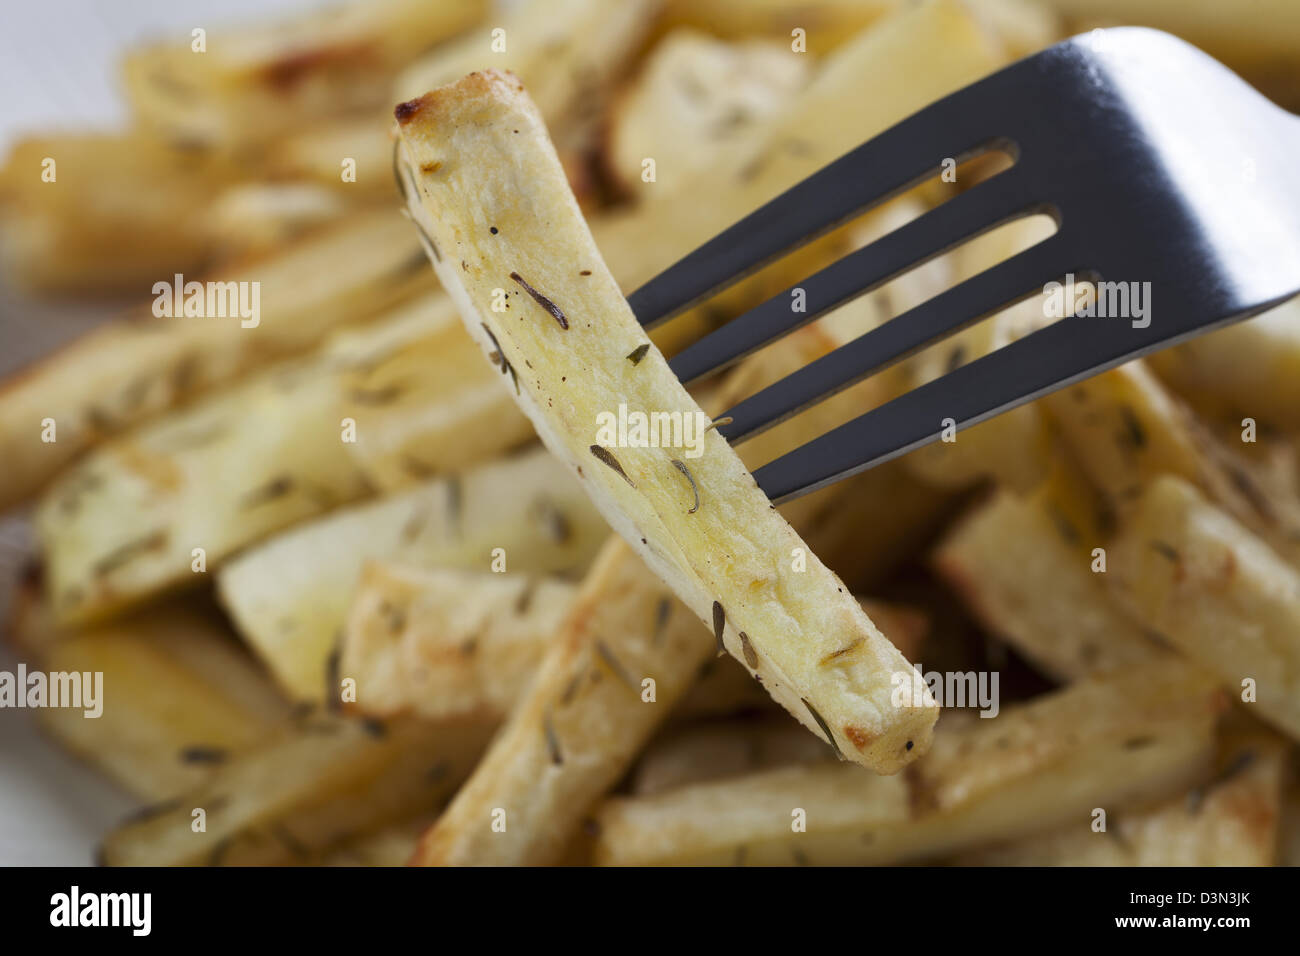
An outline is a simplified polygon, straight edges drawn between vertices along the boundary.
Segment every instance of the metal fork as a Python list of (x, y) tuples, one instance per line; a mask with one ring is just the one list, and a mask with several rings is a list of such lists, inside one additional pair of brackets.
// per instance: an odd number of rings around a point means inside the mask
[[(959, 430), (1138, 356), (1269, 309), (1300, 291), (1300, 119), (1273, 105), (1220, 63), (1179, 39), (1150, 29), (1119, 28), (1079, 36), (1021, 61), (941, 100), (853, 150), (735, 224), (638, 289), (628, 300), (643, 326), (652, 327), (848, 220), (939, 173), (945, 157), (960, 162), (995, 148), (1011, 155), (1015, 164), (729, 322), (676, 355), (669, 364), (685, 384), (725, 366), (937, 255), (1011, 220), (1043, 212), (1055, 218), (1057, 230), (1050, 238), (897, 316), (738, 404), (719, 431), (733, 443), (750, 436), (953, 333), (1029, 297), (1070, 274), (1107, 281), (1149, 282), (1150, 321), (1144, 329), (1118, 318), (1066, 317), (874, 409), (756, 470), (757, 483), (776, 502), (807, 493), (936, 440), (949, 418)], [(804, 289), (807, 311), (791, 310), (794, 289)]]

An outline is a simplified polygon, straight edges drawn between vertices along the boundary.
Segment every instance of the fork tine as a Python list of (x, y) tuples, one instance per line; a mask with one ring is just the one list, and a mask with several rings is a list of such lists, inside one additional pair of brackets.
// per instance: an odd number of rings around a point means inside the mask
[(952, 94), (860, 145), (775, 198), (701, 246), (634, 292), (628, 300), (640, 323), (648, 329), (745, 277), (769, 262), (938, 173), (946, 157), (960, 162), (993, 148), (1015, 149), (1005, 136), (991, 134), (988, 109), (978, 107), (991, 101), (990, 90), (1012, 81), (1005, 71)]
[(719, 430), (729, 441), (737, 442), (773, 426), (801, 410), (910, 355), (936, 341), (1025, 298), (1042, 288), (1042, 284), (1064, 273), (1068, 265), (1060, 232), (1048, 239), (972, 277), (901, 314), (751, 396), (723, 414), (734, 420)]
[(1160, 346), (1160, 336), (1124, 327), (1097, 324), (1117, 321), (1073, 317), (1058, 321), (850, 421), (757, 469), (755, 478), (774, 503), (813, 491), (934, 441), (941, 436), (943, 419), (952, 418), (960, 431), (1001, 412), (1105, 370)]
[[(1013, 169), (976, 186), (871, 243), (855, 251), (740, 316), (685, 349), (670, 361), (670, 367), (687, 386), (705, 374), (721, 369), (913, 267), (921, 264), (965, 241), (1019, 216), (1037, 211), (1030, 205), (1031, 185)], [(805, 311), (795, 312), (791, 306), (794, 290), (803, 290)]]

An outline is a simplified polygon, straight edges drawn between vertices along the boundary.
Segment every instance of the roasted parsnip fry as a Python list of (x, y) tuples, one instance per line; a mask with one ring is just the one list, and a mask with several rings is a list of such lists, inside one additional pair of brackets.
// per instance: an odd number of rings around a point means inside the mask
[[(597, 239), (600, 250), (609, 262), (634, 262), (637, 268), (619, 276), (626, 289), (634, 289), (694, 248), (821, 167), (915, 111), (1000, 67), (1006, 62), (1006, 50), (969, 9), (956, 0), (931, 0), (901, 9), (860, 34), (828, 58), (805, 89), (774, 119), (757, 147), (725, 156), (664, 202), (644, 203), (600, 230)], [(812, 259), (791, 255), (725, 294), (720, 300), (732, 309), (779, 292), (815, 270), (828, 251), (824, 249)]]
[(0, 173), (0, 264), (9, 283), (41, 292), (70, 293), (133, 293), (141, 299), (157, 279), (208, 268), (214, 250), (197, 211), (207, 205), (210, 195), (234, 179), (234, 166), (209, 150), (176, 148), (136, 133), (121, 134), (46, 135), (25, 139), (13, 146)]
[(124, 62), (125, 87), (136, 117), (144, 125), (176, 142), (218, 144), (227, 149), (255, 143), (296, 127), (302, 127), (349, 112), (379, 107), (388, 97), (393, 76), (417, 55), (479, 21), (488, 8), (487, 0), (373, 0), (299, 14), (292, 19), (161, 42), (132, 52)]
[(1264, 720), (1294, 737), (1300, 737), (1300, 574), (1258, 538), (1179, 477), (1160, 476), (1143, 493), (1112, 544), (1107, 579), (1116, 597), (1143, 623), (1219, 679), (1228, 691)]
[[(802, 30), (808, 52), (820, 55), (849, 42), (865, 28), (904, 6), (904, 0), (669, 0), (665, 19), (668, 24), (693, 26), (722, 37), (737, 38), (759, 35), (792, 43), (800, 38), (793, 31)], [(1052, 14), (1033, 0), (967, 0), (969, 7), (1001, 35), (1017, 58), (1035, 52), (1059, 38), (1060, 25)]]
[(1243, 418), (1253, 418), (1259, 425), (1294, 430), (1300, 427), (1300, 300), (1294, 300), (1255, 318), (1153, 354), (1147, 360), (1154, 371), (1197, 410), (1216, 418), (1223, 418), (1240, 425)]
[(1300, 866), (1300, 781), (1293, 772), (1283, 798), (1281, 836), (1281, 844), (1278, 861), (1280, 865), (1293, 867)]
[(413, 862), (422, 865), (537, 865), (557, 862), (590, 806), (622, 776), (638, 751), (693, 680), (701, 663), (714, 653), (714, 643), (695, 617), (620, 539), (612, 537), (587, 576), (560, 631), (542, 659), (540, 669), (481, 762), (433, 827), (423, 836)]
[[(340, 193), (349, 200), (359, 196), (366, 200), (388, 201), (396, 194), (391, 170), (392, 142), (388, 130), (386, 109), (316, 124), (268, 143), (266, 161), (270, 173), (279, 179), (304, 180)], [(352, 160), (348, 178), (343, 177), (345, 160)]]
[[(879, 778), (846, 764), (779, 769), (676, 789), (651, 797), (611, 798), (596, 815), (595, 862), (618, 865), (673, 864), (880, 864), (924, 860), (1077, 821), (1087, 821), (1094, 808), (1119, 809), (1144, 806), (1207, 778), (1214, 758), (1214, 727), (1222, 696), (1194, 669), (1175, 663), (1158, 662), (1074, 685), (1002, 711), (997, 718), (940, 725), (931, 754), (904, 776)], [(801, 810), (807, 831), (795, 831)]]
[[(503, 719), (522, 695), (554, 642), (576, 593), (576, 586), (558, 579), (518, 573), (507, 575), (442, 567), (422, 567), (390, 561), (370, 561), (360, 576), (344, 630), (338, 677), (356, 680), (356, 711), (379, 718), (408, 712), (429, 720), (468, 715)], [(723, 714), (771, 701), (756, 688), (745, 670), (729, 659), (708, 662), (677, 710), (691, 716)], [(929, 625), (923, 612), (864, 598), (863, 607), (894, 644), (909, 654), (918, 650)]]
[(455, 81), (467, 73), (489, 67), (513, 72), (526, 82), (562, 150), (583, 147), (594, 132), (608, 91), (619, 74), (626, 70), (658, 14), (662, 0), (629, 0), (612, 4), (604, 0), (521, 0), (500, 23), (484, 24), (450, 45), (436, 50), (404, 70), (394, 84), (392, 100), (403, 101)]
[(380, 718), (406, 712), (431, 720), (470, 715), (501, 719), (524, 692), (565, 619), (577, 589), (572, 583), (533, 576), (370, 562), (362, 573), (343, 634), (339, 676), (356, 680), (356, 710)]
[(1058, 831), (958, 857), (956, 864), (972, 866), (1272, 866), (1276, 858), (1287, 748), (1276, 738), (1263, 736), (1247, 741), (1231, 740), (1221, 753), (1217, 773), (1204, 785), (1150, 809), (1108, 818), (1105, 831), (1095, 831), (1090, 821), (1080, 821)]
[(1174, 33), (1221, 59), (1249, 64), (1255, 62), (1294, 59), (1300, 52), (1300, 10), (1289, 0), (1253, 0), (1247, 17), (1240, 8), (1210, 0), (1043, 0), (1043, 5), (1069, 18), (1114, 20), (1129, 24), (1148, 26)]
[(884, 17), (897, 11), (903, 4), (902, 0), (668, 0), (665, 15), (666, 25), (692, 27), (727, 39), (742, 39), (757, 35), (791, 43), (795, 28), (805, 31), (807, 51), (815, 55), (822, 55), (852, 39), (867, 27)]
[[(344, 414), (356, 423), (355, 439), (344, 446), (369, 484), (382, 492), (404, 488), (428, 479), (433, 475), (461, 469), (500, 454), (533, 438), (532, 428), (513, 402), (513, 382), (506, 367), (484, 366), (477, 344), (466, 335), (450, 299), (440, 296), (425, 303), (418, 318), (410, 308), (380, 329), (376, 323), (336, 340), (331, 351), (343, 361), (334, 377)], [(390, 329), (397, 333), (386, 348), (376, 339), (389, 333)], [(417, 319), (404, 330), (392, 325)]]
[(639, 797), (655, 795), (689, 785), (793, 765), (834, 760), (833, 752), (801, 726), (782, 713), (756, 719), (750, 718), (705, 722), (669, 729), (642, 752), (631, 776), (630, 792)]
[(319, 863), (323, 866), (350, 867), (360, 866), (373, 867), (381, 866), (392, 867), (406, 866), (414, 853), (420, 836), (432, 823), (434, 818), (425, 813), (410, 819), (393, 824), (375, 832), (346, 841), (327, 853)]
[(419, 565), (490, 571), (499, 548), (507, 572), (581, 573), (608, 534), (608, 527), (562, 464), (540, 450), (436, 479), (397, 495), (349, 509), (290, 531), (248, 551), (226, 565), (218, 577), (219, 595), (238, 627), (291, 698), (305, 700), (340, 699), (331, 660), (362, 568), (368, 559), (382, 558)]
[(484, 363), (444, 296), (423, 298), (363, 328), (342, 334), (310, 357), (282, 362), (228, 391), (218, 393), (111, 442), (83, 460), (55, 484), (37, 512), (37, 525), (47, 552), (49, 589), (64, 620), (91, 620), (193, 578), (194, 548), (203, 548), (203, 565), (211, 571), (230, 554), (276, 531), (380, 490), (409, 485), (434, 474), (472, 465), (532, 438), (531, 427), (512, 402), (509, 384)]
[(1247, 454), (1238, 430), (1226, 442), (1196, 419), (1180, 400), (1169, 392), (1141, 361), (1135, 361), (1045, 398), (1041, 404), (1051, 415), (1084, 471), (1118, 511), (1123, 512), (1141, 489), (1160, 474), (1171, 474), (1193, 483), (1211, 499), (1261, 537), (1293, 564), (1300, 564), (1300, 502), (1293, 487), (1277, 487), (1267, 462)]
[[(262, 365), (312, 348), (335, 326), (370, 319), (419, 290), (432, 288), (417, 240), (401, 217), (390, 210), (350, 219), (322, 235), (309, 237), (270, 257), (225, 269), (216, 282), (259, 281), (260, 317), (257, 326), (244, 328), (242, 317), (155, 317), (150, 311), (98, 328), (2, 383), (0, 397), (0, 509), (22, 501), (83, 452), (111, 436)], [(54, 441), (43, 440), (48, 420), (54, 424)]]
[(313, 183), (255, 182), (231, 186), (214, 198), (206, 209), (204, 229), (216, 254), (224, 260), (237, 256), (266, 255), (307, 233), (339, 221), (356, 208), (339, 195)]
[(933, 564), (986, 629), (1009, 643), (1027, 659), (1055, 678), (1069, 680), (1163, 656), (1166, 652), (1140, 624), (1130, 618), (1109, 593), (1094, 550), (1104, 542), (1097, 535), (1089, 539), (1083, 525), (1061, 509), (1050, 489), (1043, 489), (1024, 499), (1002, 488), (958, 525), (934, 554)]
[[(498, 19), (484, 23), (454, 41), (438, 47), (408, 66), (396, 80), (392, 101), (406, 99), (487, 66), (510, 69), (528, 81), (553, 131), (564, 130), (563, 142), (576, 191), (588, 174), (581, 168), (586, 159), (577, 153), (587, 147), (612, 83), (625, 68), (642, 42), (660, 0), (637, 0), (612, 4), (604, 0), (523, 0)], [(274, 142), (267, 165), (279, 175), (312, 180), (349, 193), (392, 198), (391, 147), (386, 110), (315, 125)], [(339, 165), (345, 157), (355, 161), (355, 181), (343, 182)]]
[(26, 601), (12, 623), (14, 640), (20, 647), (39, 649), (40, 667), (56, 673), (102, 674), (98, 716), (88, 720), (80, 709), (46, 708), (37, 711), (42, 728), (63, 747), (139, 797), (152, 801), (164, 800), (198, 786), (231, 758), (265, 741), (288, 726), (290, 706), (248, 654), (240, 648), (213, 608), (194, 602), (171, 601), (121, 622), (80, 631), (61, 632), (41, 604)]
[(34, 518), (47, 563), (47, 591), (61, 622), (91, 622), (130, 607), (165, 589), (202, 582), (206, 574), (236, 550), (283, 527), (360, 497), (368, 487), (340, 440), (341, 410), (330, 377), (320, 375), (312, 362), (297, 360), (231, 391), (213, 397), (104, 446), (58, 480), (38, 507)]
[[(382, 723), (307, 712), (291, 734), (234, 758), (196, 791), (140, 810), (108, 835), (100, 849), (100, 862), (112, 866), (241, 865), (312, 862), (347, 838), (377, 830), (444, 802), (474, 765), (490, 734), (490, 726), (471, 723), (430, 725), (409, 721)], [(194, 826), (201, 818), (206, 829), (196, 832)]]
[(712, 623), (719, 642), (763, 677), (766, 689), (811, 729), (821, 731), (838, 750), (880, 771), (895, 772), (926, 749), (935, 714), (928, 708), (899, 708), (890, 702), (890, 675), (911, 666), (877, 630), (836, 577), (812, 554), (803, 572), (785, 569), (804, 542), (774, 510), (725, 440), (709, 429), (689, 467), (670, 448), (608, 448), (597, 440), (598, 414), (625, 406), (697, 422), (704, 416), (640, 328), (594, 246), (537, 112), (515, 78), (488, 70), (397, 107), (400, 160), (414, 219), (424, 232), (438, 275), (459, 306), (471, 334), (517, 371), (520, 403), (554, 453), (574, 467), (607, 519), (701, 619)]
[(647, 158), (654, 162), (654, 183), (673, 184), (708, 167), (727, 152), (747, 148), (766, 131), (766, 121), (777, 114), (809, 78), (809, 61), (782, 43), (727, 43), (693, 30), (677, 30), (665, 37), (650, 53), (642, 73), (616, 105), (610, 125), (605, 161), (611, 177), (635, 198), (655, 198), (671, 189), (639, 188), (645, 181)]

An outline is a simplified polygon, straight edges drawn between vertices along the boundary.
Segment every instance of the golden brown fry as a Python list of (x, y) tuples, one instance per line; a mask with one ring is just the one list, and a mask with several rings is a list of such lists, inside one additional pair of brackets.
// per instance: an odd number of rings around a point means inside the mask
[[(516, 79), (487, 71), (398, 107), (401, 160), (415, 219), (428, 237), (436, 271), (459, 306), (471, 334), (518, 370), (520, 403), (551, 448), (577, 470), (607, 519), (703, 621), (711, 621), (721, 644), (759, 672), (772, 696), (851, 757), (885, 772), (896, 771), (924, 750), (935, 714), (919, 708), (899, 709), (888, 702), (888, 675), (911, 666), (880, 634), (834, 576), (810, 553), (802, 573), (783, 567), (807, 546), (772, 509), (726, 441), (710, 429), (688, 465), (659, 447), (609, 449), (597, 439), (598, 413), (625, 405), (696, 421), (703, 415), (648, 341), (592, 243), (538, 115)], [(708, 556), (728, 553), (728, 566), (722, 569)], [(492, 306), (508, 302), (509, 318)], [(629, 359), (644, 344), (641, 362)]]

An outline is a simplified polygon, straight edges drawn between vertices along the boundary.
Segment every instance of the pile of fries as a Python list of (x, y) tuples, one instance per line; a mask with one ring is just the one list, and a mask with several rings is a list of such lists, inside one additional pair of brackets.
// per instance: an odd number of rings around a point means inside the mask
[[(119, 134), (31, 136), (0, 167), (0, 260), (6, 281), (42, 297), (132, 295), (139, 305), (0, 383), (0, 508), (30, 506), (38, 550), (8, 609), (8, 639), (29, 669), (103, 674), (103, 716), (53, 706), (37, 712), (49, 737), (140, 799), (142, 808), (103, 837), (98, 858), (108, 865), (652, 865), (1267, 865), (1300, 863), (1300, 794), (1291, 772), (1300, 731), (1300, 301), (1084, 382), (773, 511), (745, 470), (1050, 321), (1040, 296), (992, 317), (736, 447), (706, 429), (699, 460), (592, 446), (592, 415), (632, 397), (651, 407), (715, 415), (808, 362), (1051, 235), (1045, 216), (1014, 221), (930, 261), (685, 391), (662, 356), (1006, 167), (996, 152), (963, 163), (777, 262), (646, 337), (622, 295), (822, 165), (940, 97), (1072, 34), (1125, 21), (1165, 28), (1203, 46), (1286, 106), (1300, 106), (1300, 13), (1288, 0), (1260, 0), (1249, 20), (1213, 0), (519, 0), (498, 11), (484, 0), (359, 0), (289, 20), (160, 41), (125, 58), (132, 127)], [(191, 281), (203, 295), (256, 288), (256, 313), (188, 311)]]

